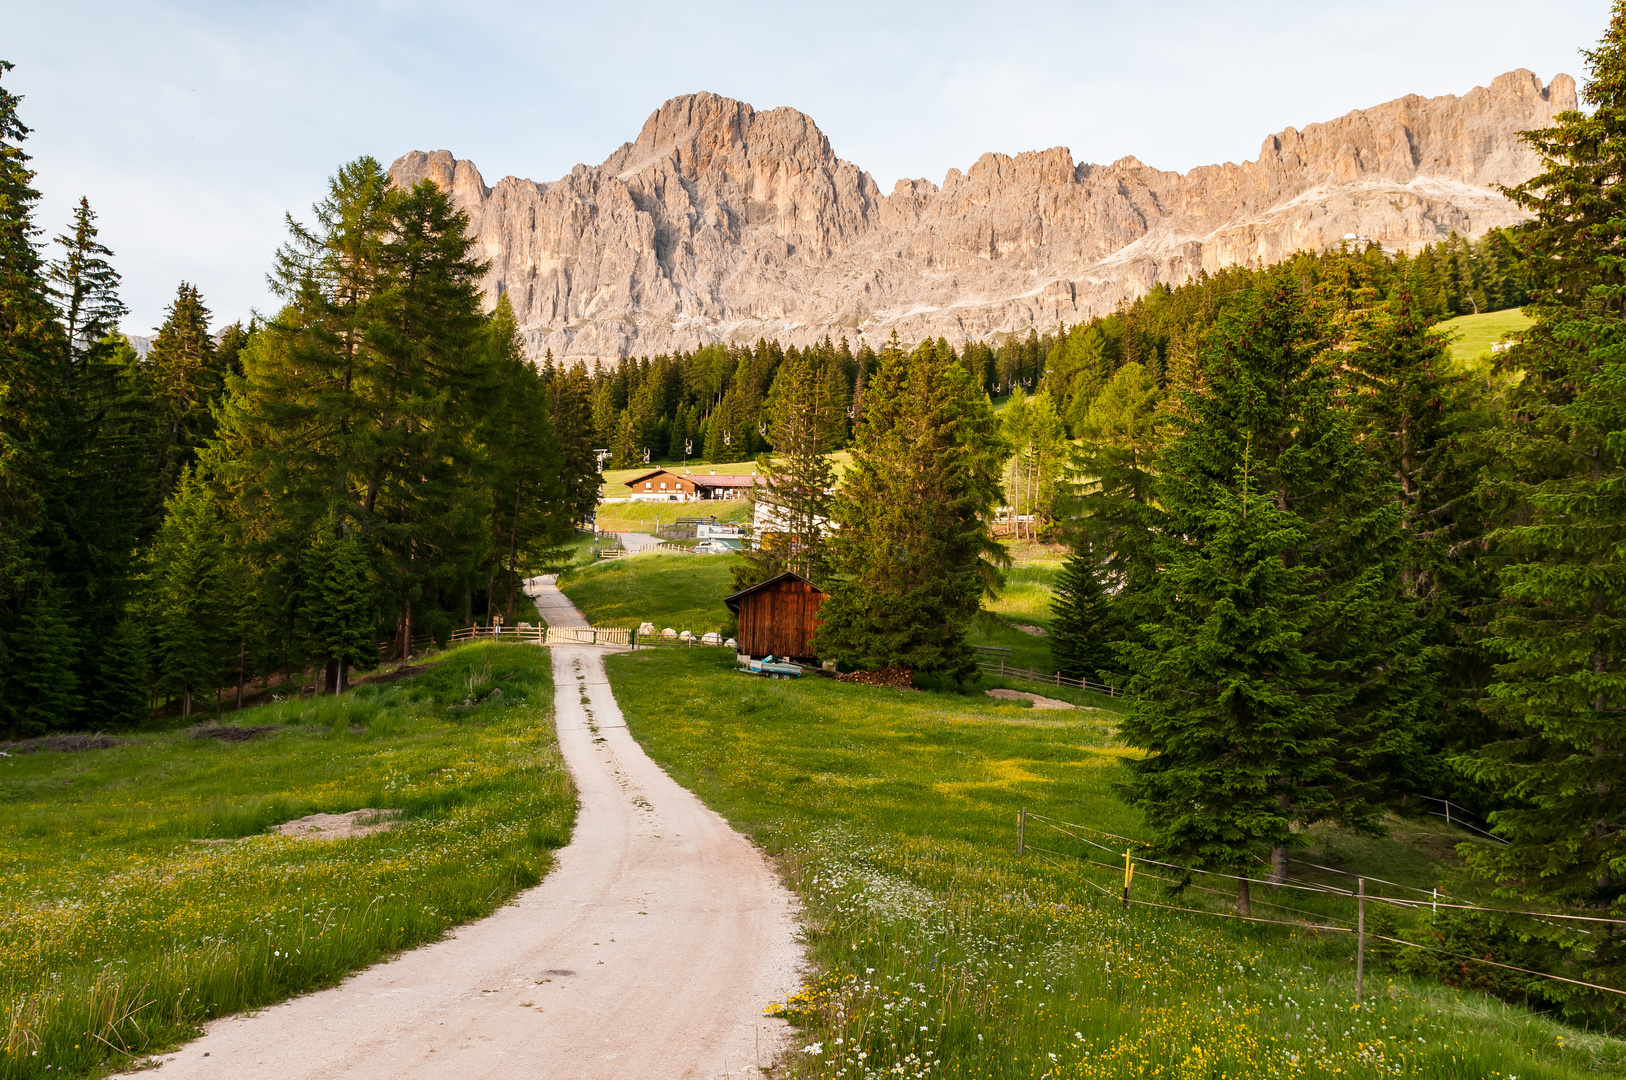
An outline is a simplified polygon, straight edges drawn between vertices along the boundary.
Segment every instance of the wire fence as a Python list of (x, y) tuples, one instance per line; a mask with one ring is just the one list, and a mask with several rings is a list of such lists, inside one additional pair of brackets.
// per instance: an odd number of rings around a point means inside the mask
[[(1070, 863), (1123, 874), (1122, 904), (1126, 911), (1136, 905), (1216, 918), (1277, 925), (1316, 932), (1349, 933), (1356, 935), (1356, 1003), (1362, 998), (1365, 940), (1369, 938), (1466, 962), (1488, 966), (1624, 997), (1626, 990), (1530, 969), (1366, 930), (1365, 903), (1371, 901), (1413, 910), (1425, 907), (1598, 924), (1626, 925), (1626, 919), (1492, 907), (1441, 900), (1438, 888), (1426, 890), (1310, 863), (1305, 864), (1326, 872), (1353, 878), (1357, 888), (1348, 891), (1320, 884), (1288, 880), (1267, 880), (1186, 866), (1132, 854), (1135, 846), (1148, 847), (1144, 842), (1022, 809), (1018, 812), (1017, 853), (1035, 852), (1046, 862), (1065, 870)], [(1271, 919), (1247, 914), (1160, 903), (1131, 895), (1136, 866), (1144, 864), (1180, 871), (1179, 879), (1142, 871), (1142, 876), (1194, 891), (1224, 896), (1229, 894), (1192, 883), (1196, 875), (1322, 894), (1333, 900), (1354, 900), (1357, 906), (1355, 927), (1329, 921), (1334, 917), (1262, 899), (1248, 902), (1300, 915), (1296, 920)], [(1086, 832), (1125, 843), (1122, 866), (1105, 863), (1084, 854), (1071, 854), (1028, 843), (1026, 835), (1028, 820), (1119, 858), (1119, 852), (1080, 834)], [(1427, 895), (1427, 899), (1389, 896), (1365, 892), (1368, 881)], [(1111, 898), (1113, 891), (1086, 877), (1080, 880)]]

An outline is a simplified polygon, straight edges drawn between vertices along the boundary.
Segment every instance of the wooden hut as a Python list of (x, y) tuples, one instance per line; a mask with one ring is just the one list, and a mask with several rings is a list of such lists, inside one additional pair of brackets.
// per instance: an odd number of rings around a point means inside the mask
[(812, 661), (814, 657), (809, 643), (816, 629), (818, 612), (827, 595), (800, 575), (789, 571), (728, 596), (724, 604), (738, 616), (738, 652), (759, 659), (769, 655), (801, 661)]

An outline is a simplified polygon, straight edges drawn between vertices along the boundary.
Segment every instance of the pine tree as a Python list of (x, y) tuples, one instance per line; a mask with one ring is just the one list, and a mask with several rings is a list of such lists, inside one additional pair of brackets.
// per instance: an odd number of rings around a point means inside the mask
[[(1506, 359), (1525, 373), (1512, 395), (1499, 451), (1509, 467), (1496, 486), (1511, 507), (1489, 540), (1507, 561), (1501, 572), (1502, 600), (1486, 644), (1503, 659), (1489, 693), (1505, 736), (1462, 761), (1472, 777), (1504, 794), (1509, 805), (1490, 816), (1507, 846), (1473, 851), (1469, 863), (1509, 895), (1622, 915), (1626, 907), (1626, 686), (1626, 265), (1626, 186), (1620, 183), (1626, 160), (1626, 3), (1616, 2), (1605, 39), (1587, 55), (1590, 74), (1582, 94), (1594, 111), (1561, 113), (1550, 128), (1524, 134), (1544, 160), (1544, 171), (1509, 194), (1536, 217), (1519, 238), (1530, 259), (1533, 326)], [(1617, 925), (1596, 924), (1587, 938), (1534, 919), (1517, 932), (1579, 953), (1576, 978), (1616, 986), (1626, 977), (1626, 937)], [(1570, 1009), (1599, 1005), (1593, 992), (1568, 987)]]
[(141, 367), (160, 423), (158, 455), (159, 478), (158, 495), (163, 500), (175, 489), (181, 473), (196, 463), (198, 452), (214, 433), (211, 406), (224, 388), (208, 326), (210, 315), (196, 286), (182, 281)]
[[(1415, 692), (1427, 682), (1421, 669), (1421, 629), (1398, 596), (1399, 516), (1389, 491), (1359, 449), (1348, 410), (1339, 404), (1329, 366), (1317, 360), (1319, 330), (1292, 275), (1278, 272), (1238, 298), (1209, 336), (1204, 361), (1209, 386), (1184, 396), (1182, 430), (1157, 461), (1157, 500), (1162, 509), (1139, 579), (1148, 582), (1139, 635), (1121, 646), (1133, 703), (1123, 728), (1126, 739), (1148, 750), (1123, 790), (1145, 812), (1159, 850), (1209, 868), (1241, 873), (1267, 852), (1280, 879), (1295, 825), (1331, 818), (1357, 828), (1374, 828), (1378, 814), (1417, 766)], [(1238, 904), (1249, 904), (1244, 872)]]
[(151, 550), (146, 594), (157, 657), (158, 691), (182, 698), (182, 715), (190, 715), (199, 699), (223, 686), (227, 647), (235, 657), (236, 636), (220, 634), (220, 623), (232, 610), (228, 558), (223, 541), (222, 511), (213, 489), (195, 468), (182, 471), (174, 494), (168, 502), (166, 517)]
[(119, 322), (129, 311), (118, 295), (120, 276), (108, 262), (113, 253), (97, 240), (96, 216), (83, 196), (74, 211), (74, 232), (55, 238), (63, 250), (62, 258), (51, 265), (50, 276), (57, 292), (69, 344), (76, 356), (83, 356), (92, 346), (117, 330)]
[(301, 615), (310, 655), (316, 658), (323, 672), (318, 685), (330, 693), (341, 693), (348, 687), (350, 667), (377, 660), (375, 588), (374, 578), (365, 549), (355, 534), (337, 536), (337, 523), (329, 521), (301, 559), (306, 586)]
[[(50, 529), (48, 497), (60, 484), (64, 464), (53, 453), (72, 418), (70, 352), (52, 304), (32, 213), (39, 198), (22, 144), (30, 132), (17, 115), (19, 98), (0, 84), (0, 725), (18, 734), (71, 723), (79, 702), (73, 670), (79, 651), (76, 630), (60, 610), (61, 601), (45, 562)], [(10, 62), (0, 61), (0, 80), (12, 70)]]
[(1088, 553), (1073, 552), (1063, 564), (1056, 583), (1049, 637), (1051, 654), (1059, 672), (1066, 677), (1104, 683), (1117, 682), (1113, 673), (1116, 668), (1113, 645), (1122, 639), (1122, 630), (1101, 581), (1101, 569), (1096, 559)]
[(897, 666), (961, 681), (975, 672), (975, 660), (964, 636), (985, 589), (998, 581), (990, 563), (999, 550), (987, 533), (987, 522), (999, 497), (999, 464), (1006, 453), (989, 400), (958, 364), (944, 362), (929, 342), (908, 355), (889, 347), (867, 389), (864, 418), (853, 451), (853, 459), (833, 508), (837, 528), (830, 543), (835, 573), (815, 644), (822, 656), (870, 668)]

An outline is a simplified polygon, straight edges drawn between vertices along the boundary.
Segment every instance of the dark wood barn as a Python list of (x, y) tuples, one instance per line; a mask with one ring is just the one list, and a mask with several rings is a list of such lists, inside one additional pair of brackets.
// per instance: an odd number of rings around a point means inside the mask
[(757, 659), (770, 655), (801, 661), (812, 661), (814, 657), (809, 643), (815, 631), (819, 610), (827, 595), (800, 575), (789, 571), (731, 595), (724, 600), (727, 607), (738, 616), (738, 651)]

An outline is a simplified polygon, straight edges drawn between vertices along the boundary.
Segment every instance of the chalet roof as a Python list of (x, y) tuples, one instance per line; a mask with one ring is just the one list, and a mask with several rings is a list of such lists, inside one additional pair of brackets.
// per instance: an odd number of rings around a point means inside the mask
[(738, 613), (741, 599), (752, 594), (789, 579), (799, 581), (807, 585), (814, 591), (823, 595), (824, 591), (802, 576), (790, 571), (785, 571), (780, 574), (727, 596), (723, 601), (731, 612)]
[(660, 475), (671, 475), (679, 479), (694, 479), (690, 477), (684, 477), (665, 467), (653, 469), (630, 478), (623, 483), (630, 487)]

